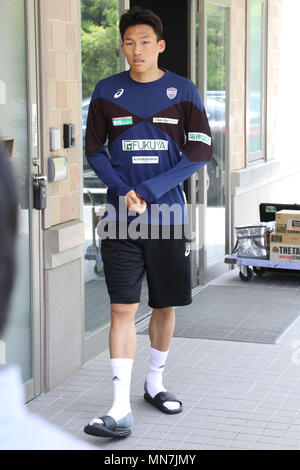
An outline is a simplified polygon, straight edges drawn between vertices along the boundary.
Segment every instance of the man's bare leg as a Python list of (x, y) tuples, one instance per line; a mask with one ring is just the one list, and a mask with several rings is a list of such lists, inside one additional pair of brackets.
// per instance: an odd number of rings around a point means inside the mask
[[(131, 426), (133, 421), (130, 403), (130, 392), (131, 376), (134, 356), (136, 351), (136, 331), (134, 319), (139, 304), (116, 304), (111, 304), (111, 323), (109, 339), (110, 357), (113, 381), (113, 404), (107, 414), (112, 417), (123, 426), (124, 422), (127, 427)], [(95, 421), (99, 424), (99, 418)]]
[(136, 338), (135, 315), (139, 305), (138, 303), (130, 304), (115, 304), (111, 304), (111, 323), (109, 339), (110, 357), (113, 358), (134, 358), (136, 351), (136, 346), (137, 342)]
[(158, 309), (153, 309), (150, 321), (148, 330), (152, 348), (162, 351), (168, 351), (169, 349), (170, 343), (173, 336), (175, 325), (175, 312), (174, 307), (170, 307), (166, 308)]

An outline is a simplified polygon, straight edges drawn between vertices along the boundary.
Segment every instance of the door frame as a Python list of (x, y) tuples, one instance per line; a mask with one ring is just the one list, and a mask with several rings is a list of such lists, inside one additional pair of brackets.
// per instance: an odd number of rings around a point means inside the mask
[[(230, 160), (230, 103), (231, 99), (230, 88), (231, 83), (230, 64), (231, 34), (231, 0), (199, 0), (198, 4), (199, 18), (199, 90), (203, 100), (204, 106), (206, 106), (207, 86), (207, 8), (208, 4), (213, 4), (226, 8), (227, 35), (226, 48), (226, 121), (225, 143), (225, 247), (225, 253), (231, 252), (231, 190), (230, 177), (231, 173)], [(225, 265), (223, 257), (215, 262), (211, 265), (207, 267), (207, 241), (206, 230), (207, 208), (207, 167), (205, 166), (198, 172), (199, 184), (198, 196), (200, 207), (204, 208), (199, 213), (199, 223), (198, 228), (203, 243), (199, 253), (199, 271), (193, 274), (198, 278), (198, 285), (203, 285), (225, 272), (229, 269), (228, 265)], [(191, 187), (191, 194), (196, 191), (195, 178), (190, 181)]]
[(38, 4), (37, 0), (24, 0), (26, 43), (27, 75), (27, 102), (28, 124), (28, 169), (29, 213), (30, 235), (31, 283), (31, 321), (32, 369), (32, 378), (24, 384), (25, 390), (26, 402), (38, 396), (43, 390), (41, 377), (43, 377), (43, 349), (42, 345), (43, 317), (44, 319), (42, 298), (43, 290), (43, 263), (42, 240), (42, 216), (41, 211), (33, 210), (33, 192), (32, 188), (33, 176), (37, 173), (37, 169), (42, 172), (40, 156), (41, 156), (40, 133), (40, 121), (39, 117), (40, 103), (38, 90), (40, 89), (39, 78), (39, 55), (37, 35), (38, 31)]
[[(95, 356), (108, 349), (109, 345), (109, 339), (110, 321), (105, 325), (101, 327), (93, 333), (86, 335), (84, 321), (84, 315), (83, 318), (83, 325), (82, 329), (83, 333), (83, 351), (82, 362), (85, 363), (95, 357)], [(119, 0), (119, 18), (124, 11), (130, 9), (130, 0)], [(130, 69), (124, 56), (120, 51), (120, 72)], [(84, 297), (85, 282), (84, 277), (84, 270), (83, 268), (82, 273), (83, 299)]]

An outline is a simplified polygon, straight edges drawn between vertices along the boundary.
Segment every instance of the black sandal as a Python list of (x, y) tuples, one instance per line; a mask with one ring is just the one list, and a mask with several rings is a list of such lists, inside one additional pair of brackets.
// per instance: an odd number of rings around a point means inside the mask
[[(130, 435), (131, 431), (130, 427), (120, 426), (120, 422), (116, 422), (115, 419), (108, 415), (99, 417), (103, 422), (104, 424), (91, 421), (84, 429), (85, 433), (93, 436), (102, 437), (126, 437)], [(123, 419), (119, 421), (123, 422)], [(125, 418), (129, 417), (127, 415)]]
[[(153, 397), (155, 398), (152, 398), (148, 392), (146, 382), (144, 387), (145, 391), (144, 398), (147, 402), (158, 408), (161, 411), (166, 414), (176, 414), (182, 412), (183, 409), (181, 400), (180, 402), (175, 395), (169, 392), (160, 392)], [(167, 408), (164, 404), (164, 403), (168, 401), (176, 402), (180, 404), (180, 407), (176, 409), (172, 410)]]

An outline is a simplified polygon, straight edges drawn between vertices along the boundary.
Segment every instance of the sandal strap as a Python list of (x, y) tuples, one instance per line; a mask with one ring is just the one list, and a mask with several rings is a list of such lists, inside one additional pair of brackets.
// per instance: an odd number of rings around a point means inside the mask
[(99, 417), (103, 422), (106, 428), (113, 430), (116, 428), (116, 423), (115, 418), (114, 420), (111, 416), (105, 415), (107, 416), (103, 416)]
[(167, 401), (176, 402), (178, 402), (181, 406), (182, 404), (182, 402), (173, 394), (169, 392), (159, 392), (153, 399), (156, 401), (160, 402), (158, 403), (163, 403)]

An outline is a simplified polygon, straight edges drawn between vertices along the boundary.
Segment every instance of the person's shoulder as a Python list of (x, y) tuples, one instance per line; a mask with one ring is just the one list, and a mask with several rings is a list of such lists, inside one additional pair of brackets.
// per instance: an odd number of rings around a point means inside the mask
[(95, 87), (92, 99), (100, 98), (104, 98), (108, 95), (111, 95), (112, 92), (115, 92), (122, 87), (127, 75), (126, 72), (121, 72), (102, 79), (98, 81)]
[(188, 78), (184, 77), (173, 72), (169, 72), (169, 76), (168, 78), (170, 87), (175, 87), (177, 95), (177, 100), (180, 102), (189, 102), (198, 103), (200, 98), (199, 90), (196, 86), (193, 81)]
[(182, 76), (173, 72), (169, 71), (168, 72), (169, 76), (169, 80), (172, 81), (185, 90), (193, 90), (197, 89), (196, 85), (188, 78)]

